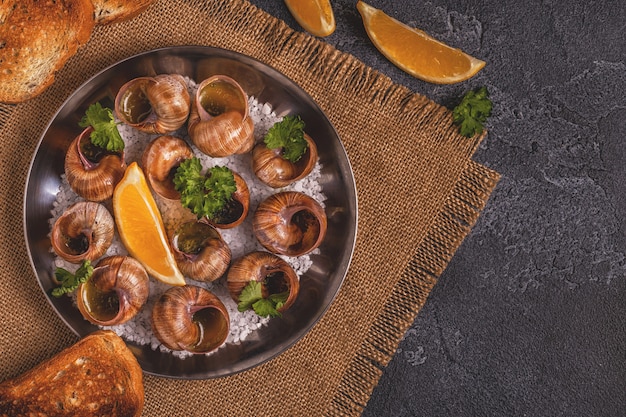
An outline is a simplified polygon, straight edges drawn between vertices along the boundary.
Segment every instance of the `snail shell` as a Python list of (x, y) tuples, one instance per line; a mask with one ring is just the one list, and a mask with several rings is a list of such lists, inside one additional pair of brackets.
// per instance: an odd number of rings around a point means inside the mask
[(142, 155), (142, 165), (148, 181), (155, 192), (162, 197), (168, 199), (173, 200), (180, 199), (180, 194), (175, 188), (173, 179), (176, 169), (183, 160), (192, 158), (194, 154), (191, 148), (183, 139), (167, 135), (158, 137), (149, 143)]
[(318, 158), (318, 153), (316, 145), (310, 136), (305, 133), (304, 137), (308, 144), (308, 148), (299, 160), (294, 163), (282, 157), (282, 149), (271, 149), (266, 146), (264, 142), (260, 142), (254, 147), (252, 155), (253, 169), (257, 177), (266, 184), (274, 188), (280, 188), (288, 185), (307, 176), (313, 169)]
[(134, 317), (147, 301), (149, 293), (149, 277), (143, 265), (133, 258), (118, 255), (101, 259), (94, 269), (93, 274), (86, 283), (81, 284), (77, 292), (77, 307), (85, 319), (96, 325), (110, 326), (123, 323)]
[(77, 264), (85, 260), (94, 261), (105, 253), (112, 243), (114, 235), (114, 218), (101, 203), (83, 201), (71, 205), (54, 223), (51, 234), (51, 243), (54, 250), (59, 256), (69, 262)]
[(223, 157), (235, 154), (248, 153), (254, 146), (254, 125), (252, 120), (249, 116), (248, 97), (239, 84), (231, 78), (223, 75), (216, 75), (206, 79), (200, 83), (192, 103), (188, 126), (189, 135), (192, 141), (201, 152), (213, 157)]
[(115, 101), (115, 111), (119, 118), (125, 123), (143, 132), (154, 134), (163, 134), (173, 132), (184, 125), (189, 115), (191, 101), (185, 80), (180, 74), (162, 74), (152, 77), (140, 77), (130, 80), (119, 89)]
[(155, 335), (162, 344), (173, 350), (184, 350), (194, 353), (205, 353), (216, 349), (224, 343), (229, 333), (230, 320), (226, 307), (216, 295), (201, 287), (190, 285), (169, 288), (158, 300), (153, 307), (152, 316), (152, 328)]
[(299, 256), (307, 253), (318, 247), (324, 239), (327, 227), (327, 218), (323, 208), (316, 200), (300, 192), (284, 191), (270, 196), (259, 204), (253, 218), (253, 231), (259, 242), (268, 250), (272, 252), (289, 256)]
[(278, 311), (282, 312), (288, 309), (293, 304), (297, 297), (299, 292), (299, 277), (288, 263), (278, 256), (268, 252), (256, 251), (247, 254), (234, 261), (227, 275), (227, 287), (230, 294), (234, 301), (238, 304), (240, 294), (250, 281), (256, 281), (261, 283), (262, 293), (263, 298), (267, 298), (270, 294), (278, 294), (284, 292), (289, 292), (287, 300)]
[[(68, 182), (73, 191), (81, 197), (87, 200), (99, 202), (111, 198), (114, 188), (122, 178), (126, 168), (123, 154), (108, 152), (92, 145), (89, 137), (94, 128), (88, 127), (81, 132), (71, 143), (65, 156), (64, 169)], [(89, 158), (87, 154), (93, 155)]]
[(216, 229), (206, 222), (200, 220), (186, 222), (180, 225), (176, 230), (172, 238), (173, 254), (182, 273), (193, 279), (199, 281), (214, 281), (225, 273), (231, 261), (231, 250)]
[(242, 223), (248, 215), (250, 203), (250, 192), (245, 181), (240, 175), (233, 171), (233, 174), (236, 186), (236, 190), (232, 195), (230, 200), (225, 208), (217, 218), (207, 219), (208, 222), (215, 227), (221, 229), (230, 229), (235, 227)]

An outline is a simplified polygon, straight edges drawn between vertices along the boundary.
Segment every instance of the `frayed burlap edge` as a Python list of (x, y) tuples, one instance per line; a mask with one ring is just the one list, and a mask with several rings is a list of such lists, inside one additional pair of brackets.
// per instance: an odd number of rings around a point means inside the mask
[(500, 177), (498, 173), (471, 160), (467, 168), (458, 182), (423, 242), (418, 247), (415, 254), (401, 276), (383, 309), (371, 326), (366, 338), (347, 369), (325, 416), (357, 416), (361, 414), (381, 376), (384, 368), (392, 358), (403, 336), (414, 321), (416, 316), (426, 301), (430, 292), (455, 252), (476, 222), (489, 197)]

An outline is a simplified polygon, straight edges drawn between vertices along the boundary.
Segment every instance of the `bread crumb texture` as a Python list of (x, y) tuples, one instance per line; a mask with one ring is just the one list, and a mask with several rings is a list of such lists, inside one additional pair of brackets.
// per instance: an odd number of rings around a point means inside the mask
[(144, 399), (142, 371), (136, 360), (121, 338), (110, 331), (98, 331), (86, 337), (57, 355), (18, 377), (0, 384), (0, 416), (19, 416), (42, 415), (51, 417), (56, 416), (93, 416), (129, 417), (141, 415)]
[(117, 23), (122, 21), (131, 19), (148, 8), (155, 0), (137, 0), (133, 1), (125, 0), (92, 0), (94, 8), (94, 17), (96, 24), (108, 24)]
[(90, 0), (51, 0), (47, 1), (27, 0), (10, 0), (0, 3), (0, 101), (4, 102), (15, 103), (27, 100), (39, 94), (53, 82), (54, 75), (77, 50), (79, 46), (87, 42), (94, 27), (93, 6)]
[(17, 103), (25, 101), (40, 94), (53, 83), (55, 74), (75, 54), (79, 47), (88, 41), (96, 24), (110, 24), (130, 19), (147, 9), (155, 0), (0, 0), (0, 103)]

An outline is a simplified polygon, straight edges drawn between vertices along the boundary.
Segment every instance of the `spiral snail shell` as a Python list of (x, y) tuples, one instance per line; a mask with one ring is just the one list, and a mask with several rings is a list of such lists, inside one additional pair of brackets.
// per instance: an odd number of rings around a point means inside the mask
[(323, 208), (316, 200), (300, 192), (284, 191), (272, 195), (260, 203), (253, 217), (253, 231), (258, 241), (268, 250), (274, 253), (290, 256), (298, 256), (308, 253), (319, 246), (323, 240), (327, 229), (327, 218)]
[(166, 135), (158, 137), (149, 143), (142, 155), (142, 165), (148, 181), (153, 190), (162, 197), (171, 200), (175, 200), (180, 198), (180, 194), (175, 188), (173, 179), (176, 169), (183, 160), (191, 158), (195, 155), (190, 147), (183, 139), (169, 135)]
[(69, 262), (77, 264), (85, 260), (93, 261), (102, 256), (111, 245), (114, 235), (114, 218), (100, 202), (76, 202), (68, 208), (54, 223), (51, 233), (51, 244), (57, 255)]
[(92, 275), (87, 282), (80, 285), (77, 294), (77, 307), (85, 319), (96, 325), (110, 326), (124, 323), (134, 317), (147, 301), (149, 293), (149, 277), (144, 267), (134, 258), (116, 255), (101, 259), (96, 266)]
[(174, 233), (171, 241), (174, 255), (181, 272), (190, 278), (199, 281), (214, 281), (225, 273), (231, 261), (231, 250), (215, 228), (202, 220), (186, 222), (180, 225)]
[(188, 130), (191, 140), (200, 151), (212, 157), (223, 157), (235, 154), (248, 153), (254, 146), (254, 124), (249, 114), (248, 97), (239, 84), (231, 78), (223, 75), (214, 75), (201, 82), (192, 102), (188, 125)]
[(253, 171), (260, 180), (266, 184), (274, 188), (284, 187), (307, 176), (313, 169), (318, 158), (318, 153), (316, 144), (309, 135), (305, 133), (304, 137), (308, 145), (307, 150), (298, 161), (292, 162), (282, 157), (282, 148), (272, 149), (268, 148), (264, 142), (259, 142), (253, 149), (252, 155)]
[(205, 289), (194, 285), (187, 285), (168, 289), (156, 302), (152, 311), (152, 328), (155, 335), (162, 344), (170, 349), (179, 351), (183, 350), (193, 353), (205, 353), (216, 349), (224, 343), (229, 333), (230, 320), (226, 307), (217, 296)]
[(119, 90), (115, 99), (115, 111), (119, 118), (125, 123), (143, 132), (153, 134), (164, 134), (173, 132), (184, 125), (189, 115), (191, 101), (185, 80), (180, 74), (162, 74), (151, 77), (138, 77), (127, 82)]
[(230, 294), (234, 301), (238, 303), (240, 294), (250, 281), (256, 281), (260, 283), (263, 299), (273, 294), (288, 292), (288, 297), (282, 306), (276, 310), (283, 312), (291, 307), (298, 295), (299, 291), (299, 277), (288, 263), (276, 255), (268, 252), (256, 251), (247, 254), (235, 260), (229, 270), (227, 277), (227, 287)]
[(64, 169), (69, 185), (75, 193), (87, 200), (99, 202), (110, 198), (116, 185), (123, 177), (126, 167), (125, 161), (122, 153), (113, 153), (93, 145), (89, 138), (94, 128), (88, 127), (81, 132), (71, 143), (65, 156)]

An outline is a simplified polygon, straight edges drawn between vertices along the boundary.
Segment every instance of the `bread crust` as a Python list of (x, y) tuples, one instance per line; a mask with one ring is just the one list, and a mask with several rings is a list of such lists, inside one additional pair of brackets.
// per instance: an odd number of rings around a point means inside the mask
[(140, 417), (144, 404), (143, 373), (135, 357), (118, 335), (108, 330), (98, 330), (16, 378), (2, 382), (0, 386), (0, 416), (10, 417), (40, 415), (51, 417), (60, 416), (79, 416)]
[(146, 10), (155, 0), (138, 0), (132, 1), (126, 0), (92, 0), (94, 8), (94, 16), (96, 24), (105, 25), (119, 22), (131, 19)]
[(17, 103), (33, 98), (45, 90), (54, 80), (54, 75), (81, 46), (89, 40), (94, 26), (94, 10), (91, 0), (58, 0), (54, 1), (28, 0), (6, 0), (0, 4), (0, 102)]

